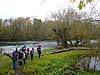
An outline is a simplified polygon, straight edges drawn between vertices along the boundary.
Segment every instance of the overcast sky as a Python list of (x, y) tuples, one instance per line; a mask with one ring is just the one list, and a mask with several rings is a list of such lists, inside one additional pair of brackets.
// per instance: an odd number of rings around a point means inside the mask
[[(77, 8), (77, 6), (76, 6), (74, 2), (74, 4), (70, 3), (69, 4), (69, 0), (0, 0), (0, 18), (4, 18), (2, 19), (13, 17), (19, 17), (24, 16), (25, 17), (29, 16), (38, 18), (43, 19), (44, 19), (50, 15), (50, 13), (56, 11), (60, 9), (66, 8), (71, 5), (72, 6), (75, 8)], [(98, 5), (100, 5), (99, 3)]]

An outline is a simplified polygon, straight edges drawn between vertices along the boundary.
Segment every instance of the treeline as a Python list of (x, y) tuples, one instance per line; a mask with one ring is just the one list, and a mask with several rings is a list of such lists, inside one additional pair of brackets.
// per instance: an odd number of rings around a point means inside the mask
[(0, 41), (9, 41), (7, 40), (12, 41), (18, 41), (22, 40), (20, 41), (27, 40), (43, 40), (47, 38), (48, 38), (48, 33), (45, 32), (47, 31), (43, 30), (46, 28), (41, 20), (42, 19), (37, 19), (31, 20), (30, 17), (22, 18), (24, 17), (19, 17), (15, 19), (8, 19), (2, 20), (1, 18), (0, 23)]
[[(41, 19), (33, 19), (33, 20), (28, 17), (24, 18), (23, 17), (19, 17), (15, 19), (0, 20), (0, 39), (1, 41), (4, 40), (16, 41), (29, 40), (44, 40), (48, 39), (55, 40), (57, 41), (58, 45), (60, 45), (66, 48), (69, 46), (76, 46), (80, 44), (86, 44), (90, 42), (90, 40), (99, 40), (100, 30), (100, 25), (99, 23), (95, 21), (94, 22), (94, 17), (87, 16), (89, 15), (85, 13), (78, 13), (74, 10), (70, 8), (68, 10), (64, 10), (53, 13), (52, 12), (51, 19), (52, 20), (46, 20), (42, 22)], [(93, 23), (95, 22), (95, 24)]]

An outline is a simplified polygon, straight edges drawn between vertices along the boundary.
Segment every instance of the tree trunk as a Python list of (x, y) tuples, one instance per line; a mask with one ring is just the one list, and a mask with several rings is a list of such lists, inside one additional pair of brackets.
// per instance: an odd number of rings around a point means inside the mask
[(68, 45), (66, 40), (65, 39), (63, 43), (64, 43), (63, 47), (64, 45), (64, 48), (68, 48)]

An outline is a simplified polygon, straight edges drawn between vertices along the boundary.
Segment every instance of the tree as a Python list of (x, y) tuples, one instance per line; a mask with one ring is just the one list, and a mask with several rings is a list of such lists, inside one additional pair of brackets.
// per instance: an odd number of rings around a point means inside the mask
[(2, 25), (2, 19), (0, 19), (0, 40), (2, 40), (2, 27), (3, 23)]
[[(95, 0), (68, 0), (73, 3), (78, 2), (78, 6), (79, 10), (81, 10), (88, 4), (93, 2)], [(44, 4), (46, 0), (43, 0), (43, 4)]]
[[(53, 14), (53, 19), (54, 17), (57, 26), (54, 27), (53, 30), (58, 38), (58, 39), (64, 48), (67, 48), (69, 46), (74, 46), (72, 45), (76, 46), (80, 44), (78, 43), (80, 43), (86, 39), (86, 38), (90, 33), (89, 34), (90, 26), (89, 28), (90, 24), (89, 22), (82, 22), (81, 19), (81, 15), (80, 15), (72, 9), (69, 8), (66, 12), (66, 10), (60, 11), (56, 12), (58, 13)], [(73, 42), (74, 40), (74, 44)]]
[(30, 18), (31, 17), (25, 17), (27, 18), (22, 17), (18, 17), (18, 18), (5, 19), (4, 21), (0, 20), (0, 38), (1, 36), (0, 40), (15, 40), (13, 41), (17, 40), (15, 41), (22, 40), (30, 40), (37, 39), (38, 40), (42, 38), (43, 37), (41, 37), (43, 32), (41, 31), (43, 30), (42, 27), (43, 29), (42, 25), (42, 21), (39, 19), (34, 19), (34, 25), (33, 22)]
[(10, 33), (12, 34), (10, 34), (12, 38), (12, 40), (27, 40), (32, 39), (31, 34), (31, 29), (32, 31), (31, 27), (32, 29), (32, 23), (30, 22), (32, 22), (29, 17), (23, 18), (24, 17), (19, 17), (15, 19), (10, 19), (10, 29), (11, 27)]
[(79, 10), (82, 10), (88, 3), (92, 3), (94, 1), (92, 0), (69, 0), (72, 2), (79, 2), (78, 6)]
[(41, 32), (42, 34), (41, 30), (42, 26), (42, 22), (41, 19), (34, 19), (33, 25), (32, 29), (33, 27), (33, 39), (37, 39), (35, 40), (40, 39), (41, 39), (41, 35), (42, 37)]

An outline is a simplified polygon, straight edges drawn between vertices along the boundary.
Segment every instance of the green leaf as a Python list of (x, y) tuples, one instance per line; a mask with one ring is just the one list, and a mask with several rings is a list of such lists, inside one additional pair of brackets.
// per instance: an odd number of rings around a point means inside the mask
[(87, 0), (87, 3), (90, 3), (94, 0)]
[(72, 2), (76, 2), (76, 0), (69, 0)]
[(78, 6), (79, 10), (82, 10), (82, 5), (80, 3)]
[(85, 7), (85, 3), (82, 1), (81, 0), (78, 6), (79, 10), (81, 10)]

